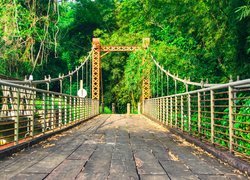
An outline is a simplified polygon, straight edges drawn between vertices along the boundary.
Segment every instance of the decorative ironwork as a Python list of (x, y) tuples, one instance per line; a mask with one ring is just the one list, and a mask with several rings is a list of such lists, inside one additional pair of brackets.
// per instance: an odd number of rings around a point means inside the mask
[(102, 46), (101, 49), (101, 51), (106, 52), (130, 52), (135, 51), (140, 49), (140, 47), (134, 46)]
[(101, 50), (100, 39), (98, 38), (93, 38), (93, 44), (92, 61), (92, 99), (96, 99), (99, 100), (100, 98), (100, 74), (101, 62), (100, 54)]
[[(142, 103), (145, 99), (149, 99), (151, 97), (150, 82), (150, 70), (148, 66), (144, 66), (143, 72), (144, 76), (142, 86)], [(150, 43), (150, 39), (148, 38), (144, 38), (143, 41), (143, 48), (146, 50), (148, 47)], [(147, 57), (147, 56), (143, 58), (143, 64), (147, 63), (145, 64), (147, 65), (149, 63)]]

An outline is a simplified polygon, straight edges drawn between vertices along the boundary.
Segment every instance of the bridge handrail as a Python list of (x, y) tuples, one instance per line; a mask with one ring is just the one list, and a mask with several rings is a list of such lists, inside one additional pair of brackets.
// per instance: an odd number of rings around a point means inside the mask
[(21, 84), (17, 84), (12, 82), (9, 82), (4, 80), (0, 80), (0, 86), (8, 86), (21, 89), (24, 90), (34, 91), (42, 93), (47, 93), (59, 96), (65, 96), (75, 98), (73, 97), (78, 98), (80, 97), (72, 95), (71, 95), (57, 92), (44, 90), (42, 89), (34, 88), (36, 87), (25, 86)]
[(0, 80), (0, 151), (12, 147), (20, 143), (27, 142), (39, 136), (54, 132), (60, 131), (60, 130), (74, 125), (99, 114), (99, 101), (88, 98), (83, 98), (76, 96), (55, 92), (49, 91), (12, 83)]
[(246, 79), (196, 90), (172, 95), (148, 99), (144, 101), (143, 110), (143, 114), (161, 122), (166, 125), (187, 133), (201, 140), (223, 149), (226, 149), (235, 154), (250, 162), (250, 150), (249, 146), (250, 142), (249, 136), (250, 132), (250, 79)]

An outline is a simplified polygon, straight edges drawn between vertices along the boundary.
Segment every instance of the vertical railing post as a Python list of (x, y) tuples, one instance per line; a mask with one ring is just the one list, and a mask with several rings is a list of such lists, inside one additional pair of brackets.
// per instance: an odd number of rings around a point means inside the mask
[(154, 110), (155, 108), (154, 117), (157, 121), (157, 99), (154, 99), (154, 106), (155, 107)]
[(84, 120), (87, 119), (86, 112), (87, 108), (86, 110), (86, 99), (83, 99), (83, 118)]
[(51, 129), (54, 129), (55, 127), (55, 123), (54, 125), (55, 119), (55, 114), (54, 107), (55, 109), (54, 103), (55, 99), (54, 98), (54, 94), (52, 94), (51, 97)]
[(178, 99), (175, 93), (175, 128), (178, 128)]
[(79, 106), (79, 121), (83, 120), (83, 105), (82, 107), (83, 99), (81, 98), (78, 99), (80, 100), (79, 103), (80, 103)]
[(79, 111), (80, 116), (79, 119), (81, 122), (83, 119), (83, 98), (78, 99), (80, 100)]
[(72, 121), (72, 96), (70, 96), (69, 99), (69, 123), (73, 122)]
[(157, 121), (158, 117), (158, 100), (156, 98), (154, 102), (155, 108), (155, 118)]
[(73, 101), (74, 106), (73, 104), (74, 110), (73, 122), (75, 122), (76, 121), (77, 113), (76, 107), (77, 109), (76, 102), (76, 98), (74, 96)]
[(78, 121), (81, 121), (82, 119), (82, 98), (78, 98)]
[(162, 100), (162, 109), (163, 107), (162, 115), (163, 113), (162, 118), (162, 123), (165, 124), (165, 122), (166, 116), (165, 118), (166, 112), (165, 113), (166, 109), (166, 105), (165, 101), (166, 103), (165, 98), (166, 100), (165, 96)]
[(214, 110), (215, 106), (214, 97), (214, 91), (212, 90), (210, 90), (210, 105), (211, 119), (211, 143), (214, 144)]
[(198, 92), (198, 134), (200, 137), (201, 133), (201, 94), (202, 93)]
[(43, 119), (42, 128), (42, 132), (45, 133), (46, 129), (46, 93), (43, 93), (43, 105), (42, 103), (43, 109)]
[(172, 120), (173, 122), (173, 108), (172, 103), (173, 105), (172, 98), (171, 96), (170, 99), (170, 126), (171, 128), (173, 124)]
[(58, 112), (59, 110), (58, 114), (59, 112), (58, 119), (58, 126), (61, 127), (62, 123), (62, 97), (60, 94), (59, 96), (58, 99), (59, 97), (58, 102)]
[(67, 102), (67, 96), (64, 96), (64, 125), (68, 124), (67, 123), (67, 107), (68, 109)]
[(233, 152), (233, 133), (234, 135), (233, 130), (233, 121), (234, 117), (233, 113), (234, 113), (233, 111), (234, 101), (233, 97), (234, 99), (233, 87), (231, 86), (229, 86), (228, 89), (229, 96), (228, 97), (229, 103), (228, 101), (229, 109), (229, 149), (232, 154)]
[(32, 99), (32, 112), (30, 113), (32, 113), (30, 121), (30, 132), (29, 133), (32, 138), (34, 135), (34, 128), (35, 114), (35, 94), (36, 92), (35, 91), (31, 91)]
[(187, 99), (188, 103), (188, 131), (190, 134), (191, 128), (191, 94), (186, 95), (189, 97)]
[(184, 130), (183, 125), (184, 127), (184, 106), (183, 99), (183, 95), (181, 95), (181, 130), (183, 131)]
[(159, 121), (162, 122), (162, 98), (160, 96), (159, 101)]
[(166, 100), (166, 123), (167, 127), (169, 125), (168, 121), (169, 123), (169, 97), (167, 97)]
[[(14, 128), (14, 140), (15, 144), (18, 144), (19, 142), (19, 119), (20, 121), (19, 117), (20, 109), (19, 111), (20, 105), (20, 90), (18, 87), (17, 92), (17, 105), (16, 114)], [(15, 101), (14, 102), (15, 104)]]
[(162, 110), (161, 103), (161, 98), (158, 98), (158, 106), (159, 108), (158, 113), (159, 113), (158, 117), (158, 121), (162, 122), (161, 121), (161, 114)]

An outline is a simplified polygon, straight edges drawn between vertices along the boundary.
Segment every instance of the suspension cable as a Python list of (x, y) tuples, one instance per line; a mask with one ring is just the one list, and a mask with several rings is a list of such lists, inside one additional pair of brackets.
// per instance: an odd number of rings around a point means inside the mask
[(161, 96), (163, 96), (163, 87), (164, 89), (163, 83), (164, 83), (163, 79), (164, 75), (163, 77), (163, 71), (161, 71)]
[(158, 85), (159, 87), (158, 81), (159, 83), (159, 76), (158, 78), (159, 71), (158, 66), (156, 66), (157, 80), (157, 92), (156, 93), (158, 98), (158, 92), (159, 88)]
[(27, 80), (21, 81), (6, 80), (4, 81), (18, 84), (41, 84), (49, 82), (53, 82), (62, 80), (71, 76), (72, 76), (80, 70), (90, 58), (92, 53), (93, 49), (90, 51), (89, 51), (88, 55), (84, 60), (79, 67), (78, 67), (73, 71), (71, 72), (70, 70), (69, 73), (66, 75), (64, 75), (57, 78), (51, 78), (43, 80), (39, 80), (31, 81)]
[(156, 66), (168, 76), (169, 76), (175, 80), (176, 80), (185, 84), (197, 86), (202, 87), (209, 87), (213, 86), (220, 85), (222, 84), (214, 84), (204, 83), (206, 84), (202, 83), (192, 82), (192, 81), (179, 78), (179, 77), (172, 74), (168, 71), (167, 71), (157, 62), (152, 54), (150, 54), (151, 58)]
[(76, 95), (78, 90), (79, 85), (78, 80), (79, 82), (79, 71), (77, 71), (77, 76), (76, 74), (77, 78), (77, 86)]
[(169, 95), (169, 75), (167, 75), (167, 95)]
[[(82, 77), (81, 75), (81, 80), (83, 80), (84, 68), (84, 66), (82, 66), (82, 75), (81, 73)], [(86, 68), (86, 65), (85, 66)]]
[[(88, 84), (88, 65), (89, 61), (86, 62), (85, 70), (86, 72), (85, 71), (86, 83), (86, 89), (88, 92), (88, 87), (89, 89)], [(87, 97), (89, 94), (90, 93), (87, 93)]]

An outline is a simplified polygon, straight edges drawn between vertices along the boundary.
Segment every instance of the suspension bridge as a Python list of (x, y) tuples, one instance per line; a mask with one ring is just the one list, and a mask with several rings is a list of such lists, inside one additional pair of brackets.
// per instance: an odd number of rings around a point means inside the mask
[[(230, 81), (225, 84), (220, 84), (204, 82), (194, 82), (189, 79), (180, 77), (165, 69), (157, 60), (149, 49), (150, 39), (145, 37), (141, 46), (103, 46), (98, 38), (93, 38), (93, 48), (84, 59), (80, 65), (66, 75), (60, 74), (55, 78), (48, 75), (42, 80), (34, 80), (32, 76), (23, 80), (9, 79), (1, 77), (0, 84), (0, 96), (1, 100), (0, 109), (0, 164), (1, 170), (0, 179), (154, 179), (247, 179), (250, 171), (250, 79)], [(110, 52), (133, 52), (143, 51), (147, 52), (142, 58), (143, 71), (141, 99), (138, 108), (139, 114), (130, 114), (130, 104), (127, 108), (127, 114), (115, 114), (109, 115), (101, 114), (100, 107), (103, 103), (103, 95), (100, 90), (102, 86), (101, 59)], [(149, 65), (150, 62), (157, 71), (156, 78), (160, 78), (167, 86), (161, 85), (156, 88), (166, 89), (167, 95), (159, 94), (155, 97), (152, 97), (150, 72), (153, 72)], [(59, 85), (58, 92), (51, 91), (51, 83)], [(70, 84), (70, 90), (67, 94), (63, 88), (65, 82)], [(72, 87), (72, 81), (76, 81), (78, 95)], [(83, 88), (87, 89), (87, 94), (83, 95)]]

